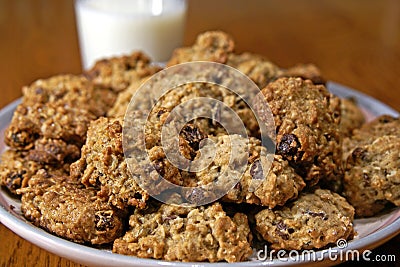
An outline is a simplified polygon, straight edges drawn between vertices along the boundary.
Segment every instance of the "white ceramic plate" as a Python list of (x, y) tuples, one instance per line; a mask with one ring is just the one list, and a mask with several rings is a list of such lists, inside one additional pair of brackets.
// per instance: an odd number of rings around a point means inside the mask
[[(316, 255), (317, 261), (297, 260), (295, 261), (290, 259), (282, 260), (251, 261), (234, 264), (222, 263), (192, 263), (170, 262), (147, 259), (143, 259), (111, 253), (111, 251), (103, 249), (97, 249), (71, 242), (57, 237), (48, 233), (41, 229), (34, 226), (25, 220), (20, 211), (20, 200), (11, 197), (4, 189), (0, 189), (0, 222), (25, 239), (42, 248), (60, 256), (85, 265), (96, 266), (175, 266), (261, 266), (272, 265), (276, 266), (299, 265), (318, 266), (335, 264), (329, 258), (326, 251), (318, 251)], [(376, 217), (365, 219), (355, 219), (355, 228), (358, 233), (354, 240), (348, 242), (347, 247), (343, 249), (332, 248), (341, 251), (344, 256), (346, 251), (353, 250), (363, 251), (368, 249), (372, 249), (382, 244), (400, 232), (400, 208), (396, 208)], [(382, 114), (387, 114), (398, 117), (399, 113), (382, 103), (364, 94), (335, 83), (329, 82), (327, 86), (331, 92), (341, 97), (355, 97), (360, 105), (366, 113), (367, 118), (371, 119)], [(3, 142), (4, 130), (10, 122), (13, 112), (19, 101), (15, 101), (0, 111), (0, 153), (6, 148)]]

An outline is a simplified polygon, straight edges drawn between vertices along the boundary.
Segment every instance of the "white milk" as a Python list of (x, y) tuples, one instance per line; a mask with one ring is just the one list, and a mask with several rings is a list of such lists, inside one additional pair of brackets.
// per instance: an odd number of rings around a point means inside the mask
[(83, 68), (89, 69), (97, 59), (129, 53), (135, 50), (142, 50), (152, 58), (152, 60), (160, 62), (166, 61), (171, 55), (172, 51), (182, 43), (185, 21), (186, 5), (185, 0), (76, 0), (75, 7), (78, 33), (79, 37)]

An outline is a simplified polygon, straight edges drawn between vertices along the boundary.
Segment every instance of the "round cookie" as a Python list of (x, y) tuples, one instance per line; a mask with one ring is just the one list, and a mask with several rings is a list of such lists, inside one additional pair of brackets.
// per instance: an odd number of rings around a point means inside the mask
[(200, 262), (204, 261), (215, 262), (221, 261), (234, 262), (244, 261), (253, 253), (250, 245), (252, 237), (248, 223), (247, 216), (241, 213), (237, 213), (232, 217), (227, 216), (219, 203), (215, 203), (209, 206), (202, 206), (195, 208), (188, 208), (163, 204), (155, 208), (142, 211), (136, 210), (130, 218), (129, 223), (130, 228), (123, 237), (115, 240), (113, 247), (113, 252), (145, 258), (150, 258), (161, 259), (171, 261)]
[(79, 107), (87, 110), (97, 117), (105, 115), (107, 111), (114, 103), (116, 96), (114, 92), (106, 88), (94, 86), (92, 82), (82, 75), (62, 74), (64, 75), (56, 75), (46, 79), (38, 79), (30, 85), (22, 87), (23, 95), (23, 103), (27, 106), (32, 106), (38, 103), (44, 104), (48, 103), (52, 103), (62, 107)]
[(311, 193), (302, 193), (298, 199), (278, 209), (265, 209), (255, 215), (256, 223), (256, 229), (266, 241), (270, 243), (270, 247), (276, 250), (281, 249), (290, 250), (294, 250), (321, 248), (334, 243), (341, 238), (345, 239), (352, 238), (354, 231), (353, 226), (354, 208), (341, 196), (328, 190), (318, 189)]
[(186, 62), (197, 61), (211, 61), (221, 63), (225, 63), (228, 59), (229, 54), (233, 52), (235, 44), (232, 38), (227, 34), (223, 32), (219, 31), (209, 31), (198, 35), (193, 46), (189, 47), (184, 47), (178, 48), (173, 52), (172, 56), (168, 62), (167, 61), (167, 66), (170, 66)]
[(363, 146), (371, 143), (377, 138), (385, 135), (389, 135), (400, 136), (400, 120), (398, 117), (396, 118), (389, 115), (382, 115), (369, 122), (364, 124), (361, 128), (354, 130), (351, 136), (343, 140), (343, 156), (345, 160), (349, 155), (355, 148), (359, 146)]
[(98, 60), (92, 68), (83, 74), (97, 86), (110, 89), (115, 92), (120, 92), (126, 89), (131, 83), (136, 82), (147, 76), (151, 75), (162, 69), (156, 65), (151, 65), (151, 61), (149, 57), (143, 53), (137, 51), (129, 55)]
[(97, 194), (96, 190), (92, 188), (85, 188), (83, 185), (67, 176), (55, 175), (49, 173), (44, 170), (40, 170), (30, 179), (28, 187), (18, 190), (22, 193), (21, 204), (21, 210), (26, 218), (31, 221), (35, 225), (63, 238), (79, 243), (103, 244), (110, 243), (123, 234), (124, 221), (126, 213), (113, 207)]
[(356, 215), (360, 217), (372, 216), (380, 211), (390, 202), (400, 207), (400, 187), (399, 189), (400, 177), (399, 159), (400, 153), (400, 137), (391, 135), (379, 137), (370, 144), (356, 147), (347, 159), (346, 163), (344, 181), (344, 194), (350, 203), (355, 207)]

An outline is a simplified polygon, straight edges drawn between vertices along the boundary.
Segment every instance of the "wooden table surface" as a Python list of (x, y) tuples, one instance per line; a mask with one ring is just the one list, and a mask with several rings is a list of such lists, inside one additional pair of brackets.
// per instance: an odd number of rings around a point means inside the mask
[[(319, 66), (326, 78), (352, 87), (384, 102), (396, 110), (400, 110), (400, 1), (396, 0), (377, 1), (373, 0), (328, 1), (312, 0), (254, 0), (250, 1), (238, 0), (194, 0), (189, 2), (188, 16), (185, 35), (185, 44), (191, 44), (197, 34), (206, 30), (217, 29), (225, 30), (235, 38), (238, 52), (247, 51), (263, 54), (282, 67), (287, 67), (297, 63), (312, 62)], [(0, 108), (21, 96), (21, 86), (28, 84), (37, 79), (61, 73), (81, 73), (81, 67), (72, 0), (30, 0), (26, 1), (0, 0)], [(80, 265), (50, 253), (24, 240), (0, 224), (0, 266), (78, 266)], [(396, 254), (399, 265), (400, 261), (399, 247), (400, 235), (373, 251), (376, 254)], [(392, 262), (386, 266), (394, 266)]]

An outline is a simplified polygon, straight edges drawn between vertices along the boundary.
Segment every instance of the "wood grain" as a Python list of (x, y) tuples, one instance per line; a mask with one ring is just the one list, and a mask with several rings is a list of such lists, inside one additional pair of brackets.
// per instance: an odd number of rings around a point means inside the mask
[[(208, 30), (221, 29), (231, 34), (236, 40), (238, 52), (247, 51), (263, 54), (281, 66), (286, 67), (298, 63), (312, 62), (320, 67), (326, 79), (342, 83), (366, 93), (384, 102), (395, 109), (400, 110), (400, 0), (352, 0), (348, 1), (308, 0), (254, 0), (250, 1), (240, 0), (190, 0), (185, 36), (185, 44), (191, 44), (198, 33)], [(81, 67), (72, 0), (34, 0), (26, 1), (0, 0), (0, 109), (21, 95), (21, 87), (37, 79), (60, 73), (81, 73)], [(48, 252), (22, 239), (0, 224), (0, 266), (81, 266)], [(400, 261), (399, 248), (400, 236), (373, 250), (375, 254), (395, 254)], [(374, 266), (364, 262), (364, 266)], [(380, 266), (394, 266), (390, 264)]]

